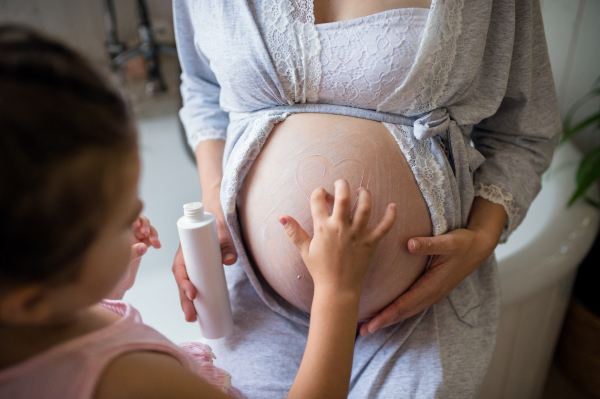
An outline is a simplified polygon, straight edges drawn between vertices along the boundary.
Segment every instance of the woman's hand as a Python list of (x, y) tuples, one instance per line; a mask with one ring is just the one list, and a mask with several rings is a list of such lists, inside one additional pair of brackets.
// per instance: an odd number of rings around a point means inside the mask
[(408, 241), (408, 250), (415, 255), (432, 255), (433, 259), (429, 268), (409, 289), (371, 320), (361, 326), (360, 335), (364, 335), (400, 322), (442, 301), (461, 282), (472, 273), (492, 254), (498, 243), (507, 219), (507, 215), (503, 207), (479, 197), (475, 197), (473, 204), (467, 228), (455, 230), (436, 237), (421, 237), (413, 238)]
[(134, 230), (134, 243), (131, 248), (130, 258), (130, 262), (124, 275), (116, 287), (107, 297), (107, 299), (122, 299), (124, 295), (134, 284), (141, 261), (142, 257), (147, 251), (148, 247), (160, 248), (161, 244), (156, 230), (145, 216), (140, 215), (133, 224)]
[[(190, 281), (187, 272), (185, 263), (180, 245), (174, 259), (172, 270), (177, 284), (179, 288), (180, 303), (185, 316), (185, 321), (192, 322), (196, 320), (196, 311), (192, 302), (195, 298), (197, 293), (194, 286)], [(237, 254), (233, 242), (232, 236), (226, 223), (224, 213), (217, 195), (216, 200), (211, 200), (209, 196), (204, 196), (203, 203), (205, 211), (209, 212), (215, 216), (218, 236), (222, 255), (223, 264), (227, 265), (231, 265), (235, 263), (237, 259)]]
[(382, 220), (372, 228), (367, 227), (371, 211), (371, 195), (365, 188), (359, 189), (357, 207), (354, 217), (350, 220), (351, 206), (351, 193), (347, 180), (336, 180), (335, 185), (335, 195), (332, 215), (329, 214), (326, 202), (327, 192), (322, 188), (318, 188), (313, 191), (310, 199), (314, 230), (314, 238), (311, 238), (293, 217), (286, 215), (281, 216), (279, 220), (298, 249), (315, 284), (315, 291), (323, 288), (331, 292), (351, 292), (360, 294), (364, 277), (379, 242), (389, 231), (394, 223), (396, 215), (396, 204), (389, 205)]

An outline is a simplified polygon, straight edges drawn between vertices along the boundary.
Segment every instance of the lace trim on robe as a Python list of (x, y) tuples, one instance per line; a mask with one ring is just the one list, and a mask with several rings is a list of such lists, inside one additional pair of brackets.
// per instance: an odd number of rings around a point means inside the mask
[(284, 120), (290, 114), (286, 113), (279, 113), (274, 111), (268, 112), (254, 120), (251, 125), (247, 127), (245, 132), (240, 138), (230, 155), (228, 164), (235, 166), (225, 169), (220, 195), (225, 215), (236, 214), (236, 197), (239, 189), (244, 179), (262, 148), (271, 131), (276, 124)]
[(481, 197), (489, 201), (503, 206), (508, 216), (507, 224), (501, 236), (500, 242), (505, 242), (508, 236), (514, 229), (512, 222), (516, 220), (519, 213), (518, 211), (518, 207), (515, 202), (514, 198), (512, 194), (503, 190), (499, 187), (494, 185), (486, 185), (477, 181), (474, 185), (475, 197)]
[(378, 111), (397, 113), (409, 116), (422, 114), (436, 109), (440, 98), (444, 93), (450, 70), (452, 69), (457, 47), (457, 40), (461, 33), (462, 25), (462, 9), (464, 5), (464, 0), (432, 0), (431, 7), (428, 18), (421, 40), (415, 63), (409, 75), (401, 86), (378, 107)]
[(226, 133), (227, 135), (226, 129), (212, 128), (207, 128), (196, 132), (189, 138), (189, 144), (191, 148), (195, 151), (196, 147), (202, 142), (208, 140), (226, 140)]
[(276, 70), (282, 84), (285, 96), (289, 105), (297, 103), (317, 102), (321, 79), (322, 67), (320, 61), (321, 44), (314, 23), (314, 14), (312, 1), (300, 0), (264, 0), (263, 5), (264, 22), (266, 29), (266, 42), (268, 50), (275, 64)]
[(396, 140), (408, 163), (414, 175), (421, 192), (428, 206), (433, 226), (433, 232), (435, 236), (442, 234), (448, 231), (444, 206), (446, 195), (444, 190), (445, 184), (443, 184), (445, 177), (443, 169), (430, 149), (430, 139), (422, 140), (417, 140), (412, 133), (412, 128), (388, 123), (384, 123)]

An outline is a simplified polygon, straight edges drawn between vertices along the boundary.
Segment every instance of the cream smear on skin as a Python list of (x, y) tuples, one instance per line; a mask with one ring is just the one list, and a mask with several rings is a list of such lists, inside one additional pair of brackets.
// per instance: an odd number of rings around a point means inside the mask
[(427, 259), (411, 255), (406, 248), (407, 239), (416, 236), (431, 235), (431, 223), (426, 204), (404, 156), (390, 133), (381, 123), (337, 115), (304, 114), (291, 116), (275, 127), (242, 184), (237, 205), (246, 248), (254, 264), (272, 288), (291, 304), (306, 312), (310, 311), (313, 289), (313, 282), (297, 250), (285, 233), (278, 220), (282, 214), (291, 215), (312, 236), (313, 230), (309, 198), (315, 188), (324, 187), (328, 193), (328, 206), (331, 213), (333, 203), (334, 181), (344, 179), (350, 182), (354, 212), (359, 187), (369, 188), (373, 202), (369, 227), (380, 221), (389, 202), (397, 203), (398, 217), (392, 231), (381, 241), (365, 278), (360, 314), (361, 320), (372, 317), (409, 287), (425, 268)]

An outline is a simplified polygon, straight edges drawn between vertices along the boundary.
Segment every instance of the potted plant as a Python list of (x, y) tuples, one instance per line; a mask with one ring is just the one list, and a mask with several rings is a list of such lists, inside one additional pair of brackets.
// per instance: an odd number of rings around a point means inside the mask
[[(600, 292), (597, 275), (600, 270), (600, 234), (596, 240), (591, 250), (580, 266), (557, 350), (557, 359), (563, 371), (575, 382), (593, 396), (600, 398), (600, 339)], [(587, 195), (588, 191), (600, 178), (600, 144), (588, 153), (580, 162), (576, 176), (577, 187), (569, 202), (568, 207), (582, 197), (587, 202), (596, 207), (600, 208), (599, 201)], [(600, 110), (584, 117), (579, 123), (572, 124), (573, 118), (582, 105), (595, 98), (600, 98), (600, 78), (595, 81), (591, 91), (584, 96), (571, 107), (564, 120), (564, 132), (561, 143), (571, 138), (576, 134), (591, 126), (595, 126), (595, 132), (600, 133)]]
[[(586, 201), (596, 207), (600, 209), (600, 203), (596, 200), (589, 197), (585, 194), (593, 184), (600, 179), (600, 146), (597, 146), (584, 157), (580, 163), (576, 176), (577, 182), (577, 187), (568, 204), (569, 207), (578, 199), (583, 196)], [(576, 113), (584, 104), (593, 99), (600, 96), (600, 76), (594, 83), (591, 91), (576, 102), (569, 110), (564, 120), (563, 130), (564, 134), (560, 141), (559, 145), (571, 138), (591, 125), (596, 125), (596, 130), (600, 131), (600, 110), (586, 117), (575, 125), (572, 125), (572, 120)]]

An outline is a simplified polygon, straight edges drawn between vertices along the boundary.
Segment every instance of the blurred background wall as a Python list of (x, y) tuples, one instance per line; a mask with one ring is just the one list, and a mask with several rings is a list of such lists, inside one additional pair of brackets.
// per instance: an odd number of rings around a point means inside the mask
[[(102, 0), (0, 0), (0, 23), (10, 22), (22, 23), (48, 33), (65, 41), (98, 63), (106, 64), (108, 58), (105, 51), (104, 6)], [(152, 24), (156, 31), (156, 36), (159, 41), (174, 42), (172, 14), (172, 4), (170, 0), (146, 0)], [(118, 23), (118, 33), (121, 40), (128, 44), (135, 43), (137, 39), (136, 25), (137, 21), (136, 5), (134, 0), (114, 0)]]
[[(542, 10), (561, 114), (564, 115), (572, 104), (590, 89), (593, 83), (600, 75), (600, 0), (541, 0)], [(49, 33), (62, 39), (81, 51), (96, 62), (105, 64), (107, 59), (104, 47), (103, 5), (101, 0), (0, 0), (0, 22), (18, 22), (27, 24)], [(173, 42), (172, 4), (170, 0), (147, 0), (152, 22), (157, 31), (157, 39), (166, 42)], [(135, 2), (131, 0), (114, 0), (118, 16), (119, 35), (124, 42), (129, 44), (136, 41), (136, 23)], [(575, 138), (576, 144), (584, 151), (600, 144), (600, 138), (589, 130)], [(588, 114), (600, 107), (600, 100), (596, 99), (584, 106), (578, 115)]]
[[(594, 81), (600, 77), (600, 0), (541, 0), (542, 11), (552, 68), (559, 101), (561, 115), (565, 115), (571, 105), (589, 91)], [(585, 153), (600, 144), (600, 136), (589, 129), (574, 138), (575, 143)], [(600, 109), (600, 98), (587, 103), (577, 114), (580, 118)]]

